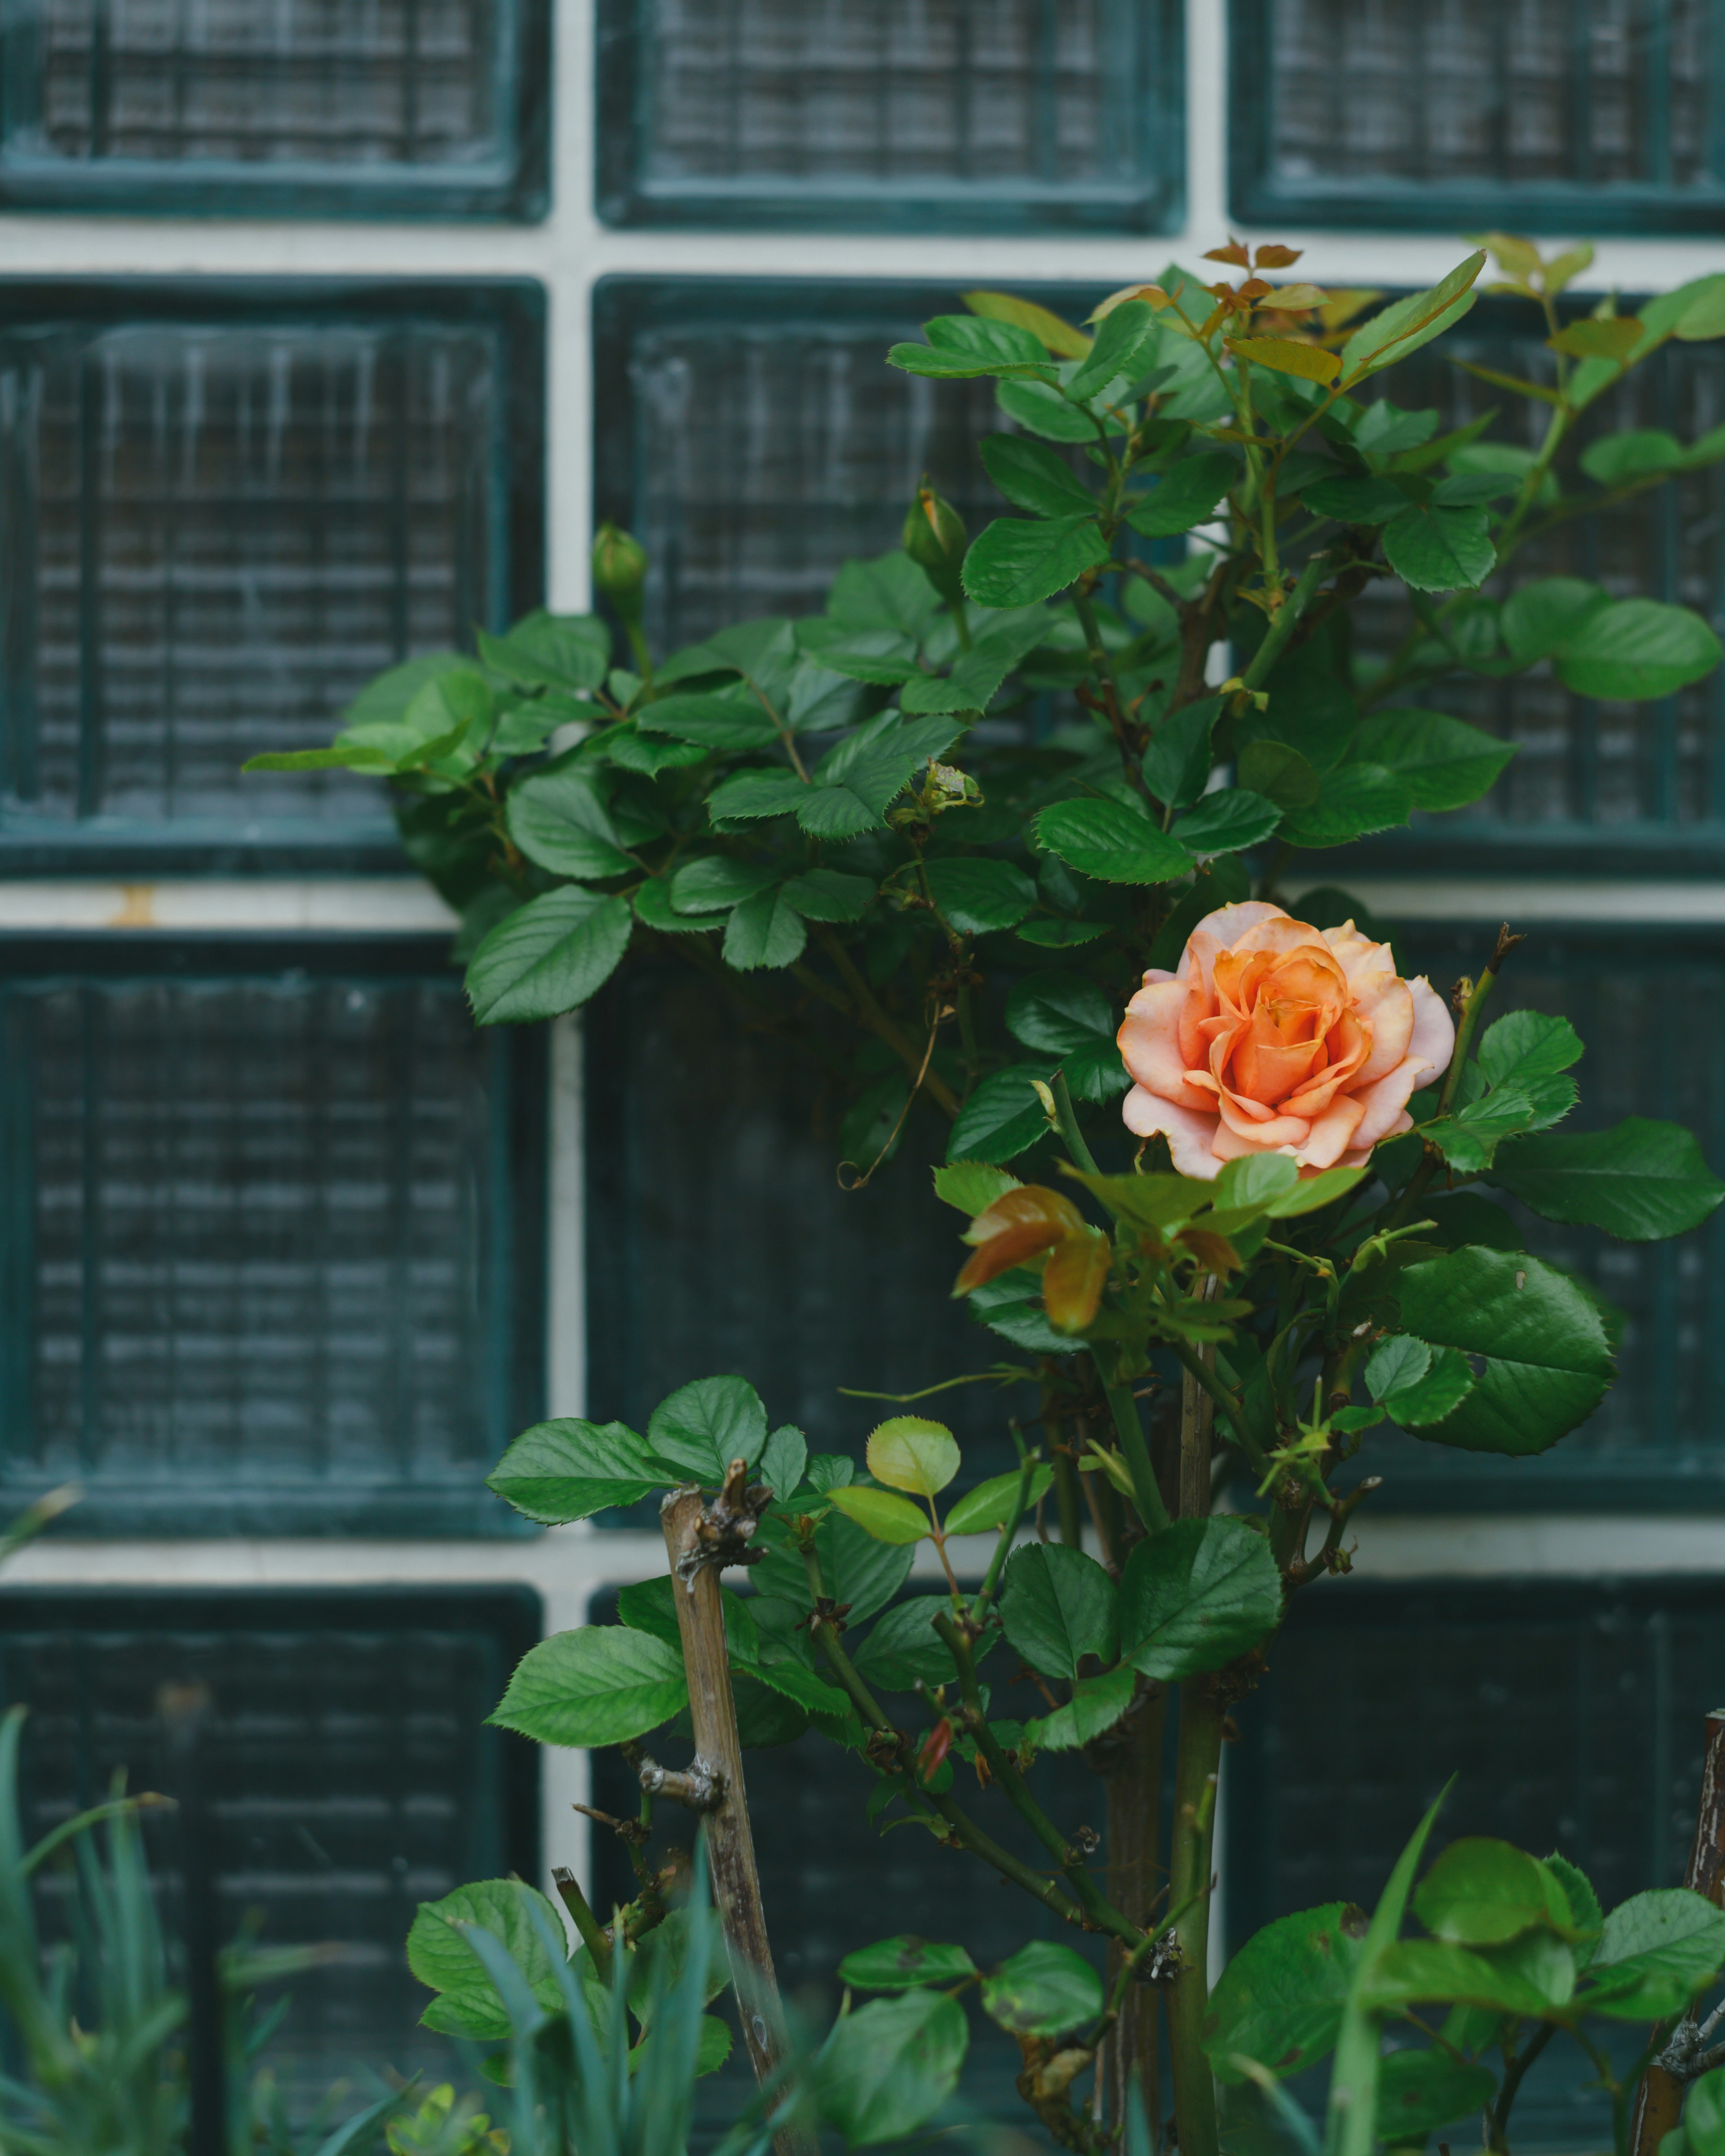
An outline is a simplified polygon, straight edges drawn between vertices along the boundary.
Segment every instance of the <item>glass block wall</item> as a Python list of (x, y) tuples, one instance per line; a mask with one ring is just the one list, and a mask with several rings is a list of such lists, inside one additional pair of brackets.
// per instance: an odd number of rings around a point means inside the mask
[(85, 1487), (82, 1532), (510, 1533), (515, 1519), (482, 1490), (484, 1473), (537, 1404), (542, 1065), (531, 1040), (474, 1031), (440, 946), (333, 952), (12, 949), (0, 991), (5, 1173), (0, 1182), (6, 1416), (0, 1483), (9, 1508), (69, 1481)]
[(1717, 233), (1725, 224), (1725, 129), (1719, 89), (1725, 33), (1710, 0), (1530, 0), (1508, 8), (1482, 0), (1444, 0), (1418, 8), (1392, 0), (1237, 0), (1232, 9), (1232, 193), (1235, 213), (1253, 221), (1446, 232), (1469, 220), (1531, 232)]
[(239, 766), (257, 751), (324, 745), (334, 716), (372, 675), (403, 657), (469, 640), (475, 625), (501, 626), (529, 603), (541, 578), (538, 294), (521, 284), (443, 293), (420, 287), (150, 291), (0, 285), (0, 526), (9, 567), (0, 614), (0, 711), (6, 765), (0, 844), (33, 865), (57, 847), (83, 859), (157, 842), (208, 849), (319, 843), (396, 853), (381, 788), (341, 772), (242, 778)]
[(1163, 231), (1177, 220), (1183, 194), (1183, 10), (1175, 0), (896, 0), (861, 9), (833, 0), (598, 0), (600, 214), (614, 224), (678, 223), (996, 231)]
[[(261, 2011), (289, 2002), (269, 2050), (270, 2067), (300, 2110), (342, 2078), (357, 2094), (382, 2072), (467, 2077), (455, 2046), (416, 2026), (424, 1995), (407, 1970), (400, 1948), (417, 1905), (470, 1880), (536, 1869), (537, 1753), (523, 1739), (480, 1727), (515, 1662), (541, 1629), (536, 1599), (521, 1590), (424, 1594), (61, 1595), (13, 1591), (0, 1598), (0, 1702), (29, 1707), (21, 1754), (23, 1824), (27, 1842), (109, 1794), (111, 1774), (177, 1799), (178, 1813), (147, 1815), (146, 1839), (167, 1924), (179, 1935), (201, 1885), (220, 1944), (251, 1933), (263, 1948), (312, 1947), (331, 1950), (315, 1971), (259, 1994)], [(44, 1885), (44, 1927), (52, 1937), (67, 1928), (69, 1876), (54, 1870)]]
[(148, 0), (12, 0), (0, 33), (0, 203), (38, 207), (206, 211), (218, 187), (224, 213), (540, 216), (547, 205), (548, 0), (290, 0), (266, 8), (228, 0), (187, 9)]

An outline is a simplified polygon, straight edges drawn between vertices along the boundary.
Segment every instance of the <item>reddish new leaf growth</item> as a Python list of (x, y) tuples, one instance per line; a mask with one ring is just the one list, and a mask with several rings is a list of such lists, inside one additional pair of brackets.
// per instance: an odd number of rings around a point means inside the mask
[(1086, 1224), (1075, 1205), (1058, 1192), (1041, 1186), (1027, 1185), (1005, 1193), (973, 1220), (964, 1238), (978, 1246), (959, 1275), (954, 1292), (963, 1295), (1035, 1255), (1055, 1247)]

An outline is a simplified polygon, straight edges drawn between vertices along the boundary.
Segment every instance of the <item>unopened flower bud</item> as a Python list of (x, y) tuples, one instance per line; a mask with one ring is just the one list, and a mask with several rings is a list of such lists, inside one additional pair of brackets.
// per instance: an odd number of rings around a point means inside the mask
[(592, 581), (596, 589), (626, 615), (632, 607), (637, 611), (649, 565), (645, 552), (632, 536), (608, 521), (599, 525), (592, 548)]
[(962, 603), (963, 593), (960, 570), (969, 542), (967, 530), (957, 511), (938, 494), (925, 474), (905, 521), (901, 542), (906, 553), (923, 570), (942, 598), (950, 603)]

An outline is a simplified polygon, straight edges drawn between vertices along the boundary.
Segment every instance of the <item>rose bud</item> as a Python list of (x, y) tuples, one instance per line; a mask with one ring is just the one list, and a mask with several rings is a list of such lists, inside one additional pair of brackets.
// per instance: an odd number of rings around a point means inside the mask
[(941, 597), (950, 603), (962, 603), (961, 567), (968, 546), (968, 531), (957, 511), (938, 494), (925, 475), (905, 521), (901, 542), (906, 552), (922, 567)]
[(1374, 1144), (1413, 1127), (1405, 1106), (1413, 1091), (1446, 1070), (1454, 1049), (1454, 1021), (1426, 979), (1398, 977), (1391, 949), (1358, 935), (1352, 922), (1320, 932), (1262, 901), (1224, 906), (1196, 925), (1176, 971), (1147, 970), (1117, 1035), (1122, 1056), (1135, 1083), (1122, 1109), (1127, 1127), (1141, 1136), (1166, 1135), (1177, 1171), (1211, 1180), (1227, 1160), (1262, 1151), (1288, 1154), (1307, 1173), (1364, 1163)]

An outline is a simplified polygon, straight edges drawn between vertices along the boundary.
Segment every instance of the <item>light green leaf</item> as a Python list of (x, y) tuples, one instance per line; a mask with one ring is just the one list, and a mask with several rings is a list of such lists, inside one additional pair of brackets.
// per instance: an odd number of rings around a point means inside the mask
[(766, 1441), (757, 1469), (759, 1479), (773, 1490), (778, 1502), (785, 1502), (801, 1483), (807, 1466), (807, 1445), (803, 1431), (788, 1424), (773, 1430)]
[(510, 914), (485, 936), (468, 966), (465, 983), (478, 1024), (530, 1021), (559, 1016), (586, 1002), (615, 970), (629, 943), (633, 916), (627, 901), (567, 886), (549, 891)]
[(1556, 652), (1558, 677), (1576, 694), (1607, 700), (1637, 701), (1666, 696), (1712, 672), (1722, 657), (1721, 642), (1706, 620), (1686, 608), (1642, 598), (1618, 600), (1592, 613)]
[(1080, 1662), (1088, 1654), (1112, 1663), (1119, 1646), (1116, 1587), (1105, 1568), (1082, 1552), (1061, 1544), (1031, 1543), (1016, 1551), (1007, 1565), (999, 1609), (1008, 1640), (1026, 1661), (1045, 1674), (1070, 1680), (1078, 1676)]
[(603, 878), (632, 872), (636, 865), (618, 844), (617, 833), (592, 782), (572, 771), (553, 771), (531, 776), (510, 788), (506, 817), (511, 837), (526, 858), (556, 874), (580, 878)]
[(1578, 578), (1555, 577), (1535, 581), (1520, 588), (1505, 602), (1500, 614), (1500, 627), (1507, 646), (1517, 659), (1527, 664), (1556, 652), (1579, 634), (1589, 621), (1610, 607), (1610, 595), (1599, 586)]
[(1120, 1585), (1120, 1628), (1122, 1647), (1130, 1661), (1147, 1676), (1169, 1682), (1220, 1667), (1259, 1645), (1281, 1620), (1282, 1598), (1281, 1577), (1264, 1537), (1239, 1518), (1178, 1521), (1137, 1545), (1127, 1561)]
[(704, 1485), (716, 1486), (724, 1481), (732, 1460), (740, 1458), (751, 1468), (761, 1458), (768, 1433), (766, 1410), (752, 1386), (737, 1376), (717, 1376), (696, 1380), (670, 1394), (655, 1408), (649, 1421), (648, 1441), (654, 1453)]
[(500, 1705), (489, 1718), (490, 1725), (512, 1729), (540, 1743), (579, 1748), (619, 1743), (639, 1737), (672, 1718), (688, 1702), (681, 1656), (665, 1640), (623, 1626), (593, 1625), (554, 1635), (528, 1650), (513, 1673)]
[(878, 1425), (866, 1440), (866, 1466), (879, 1483), (915, 1496), (932, 1496), (951, 1482), (961, 1464), (960, 1451), (950, 1430), (944, 1424), (916, 1415), (892, 1416)]
[(1250, 2078), (1238, 2060), (1251, 2060), (1283, 2078), (1323, 2058), (1333, 2046), (1366, 1927), (1365, 1912), (1352, 1904), (1337, 1902), (1280, 1918), (1255, 1933), (1229, 1962), (1212, 1993), (1202, 2026), (1202, 2042), (1219, 2081), (1236, 2085)]
[[(1004, 414), (1041, 438), (1065, 444), (1094, 444), (1102, 430), (1087, 407), (1074, 406), (1056, 388), (1034, 379), (1003, 379), (997, 393), (997, 402)], [(1105, 423), (1109, 432), (1118, 434), (1125, 432), (1124, 421), (1115, 419)]]
[(564, 1937), (562, 1922), (547, 1899), (519, 1879), (484, 1881), (459, 1887), (437, 1902), (419, 1903), (407, 1942), (407, 1959), (413, 1974), (437, 1994), (421, 2016), (422, 2025), (475, 2041), (500, 2041), (511, 2035), (511, 2018), (494, 1982), (466, 1938), (463, 1926), (478, 1925), (500, 1940), (515, 1961), (537, 2004), (550, 2014), (562, 2010), (557, 1978), (541, 1933), (527, 1911), (536, 1907), (552, 1939)]
[(1105, 1997), (1101, 1977), (1090, 1963), (1070, 1948), (1051, 1942), (1034, 1941), (1016, 1953), (983, 1982), (983, 2009), (998, 2025), (1017, 2035), (1051, 2037), (1075, 2030), (1101, 2015)]
[(1699, 1894), (1685, 1887), (1640, 1892), (1620, 1905), (1606, 1916), (1597, 1947), (1588, 1968), (1589, 1986), (1582, 2004), (1613, 2019), (1651, 2020), (1678, 2013), (1725, 1968), (1725, 1915)]
[(1005, 1170), (979, 1161), (959, 1159), (933, 1169), (933, 1183), (937, 1197), (972, 1219), (986, 1209), (1007, 1190), (1021, 1187), (1018, 1179)]
[(1384, 527), (1383, 544), (1385, 558), (1405, 583), (1418, 590), (1437, 593), (1478, 587), (1496, 565), (1496, 548), (1489, 535), (1487, 512), (1481, 507), (1450, 506), (1432, 503), (1408, 506)]
[(1024, 1740), (1038, 1750), (1060, 1751), (1077, 1749), (1117, 1725), (1132, 1706), (1137, 1691), (1137, 1674), (1130, 1663), (1124, 1663), (1099, 1676), (1081, 1678), (1074, 1685), (1070, 1701), (1048, 1716), (1024, 1724)]
[(968, 2029), (962, 2005), (940, 1991), (921, 1988), (872, 2001), (838, 2020), (816, 2061), (814, 2073), (821, 2114), (851, 2148), (901, 2139), (925, 2124), (955, 2091), (968, 2046)]
[(578, 1419), (561, 1419), (536, 1424), (513, 1442), (487, 1481), (487, 1486), (528, 1517), (549, 1525), (579, 1522), (605, 1508), (633, 1504), (673, 1479), (653, 1457), (645, 1440), (617, 1422), (599, 1425)]
[(926, 1513), (907, 1499), (884, 1490), (850, 1484), (829, 1492), (829, 1502), (872, 1537), (884, 1543), (908, 1546), (930, 1536), (932, 1524)]
[(1556, 1878), (1538, 1860), (1504, 1840), (1471, 1835), (1453, 1841), (1440, 1854), (1414, 1895), (1414, 1908), (1422, 1923), (1437, 1937), (1469, 1947), (1499, 1947), (1536, 1928), (1566, 1929), (1568, 1913), (1567, 1900)]
[(1584, 474), (1604, 487), (1676, 469), (1684, 462), (1685, 452), (1675, 437), (1662, 429), (1635, 429), (1609, 435), (1589, 444), (1579, 460)]
[[(957, 1501), (945, 1517), (942, 1527), (949, 1535), (962, 1535), (1000, 1530), (1005, 1527), (1016, 1506), (1021, 1476), (1017, 1470), (985, 1481)], [(1033, 1468), (1027, 1500), (1027, 1510), (1034, 1507), (1053, 1486), (1054, 1469), (1045, 1462)]]
[(1343, 388), (1350, 388), (1372, 372), (1407, 356), (1450, 326), (1473, 303), (1472, 286), (1487, 259), (1486, 249), (1475, 252), (1430, 290), (1406, 296), (1380, 311), (1353, 332), (1343, 347), (1341, 378)]

